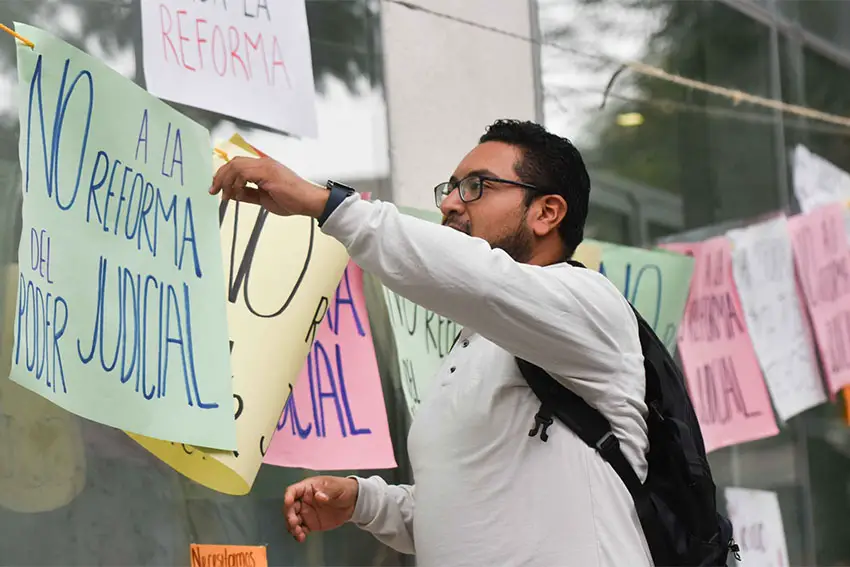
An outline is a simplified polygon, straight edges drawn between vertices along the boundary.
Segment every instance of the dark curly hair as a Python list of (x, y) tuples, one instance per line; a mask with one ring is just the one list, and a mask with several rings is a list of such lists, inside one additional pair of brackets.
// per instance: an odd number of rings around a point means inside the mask
[(541, 194), (558, 194), (564, 198), (568, 206), (566, 216), (558, 227), (559, 233), (564, 244), (567, 258), (571, 256), (582, 241), (588, 209), (590, 186), (589, 174), (579, 151), (569, 140), (551, 133), (534, 122), (502, 119), (495, 122), (486, 129), (479, 142), (497, 141), (517, 147), (522, 151), (522, 159), (515, 164), (514, 168), (519, 180), (539, 188), (540, 192), (528, 191), (526, 195), (526, 207)]

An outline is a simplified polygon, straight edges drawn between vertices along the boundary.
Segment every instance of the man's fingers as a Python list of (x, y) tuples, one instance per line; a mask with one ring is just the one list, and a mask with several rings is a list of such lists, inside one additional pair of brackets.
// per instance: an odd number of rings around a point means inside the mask
[(236, 201), (256, 204), (260, 204), (260, 190), (251, 188), (244, 185), (240, 186), (237, 183), (232, 189), (228, 197), (224, 197)]
[(293, 529), (304, 522), (301, 516), (301, 502), (296, 502), (292, 507), (287, 510), (286, 517), (287, 524)]
[(305, 483), (299, 482), (288, 487), (285, 492), (284, 501), (285, 506), (287, 510), (295, 504), (297, 500), (299, 500), (304, 493), (305, 489)]
[(216, 194), (222, 191), (226, 186), (225, 180), (229, 174), (234, 168), (234, 161), (229, 161), (219, 168), (213, 177), (213, 181), (211, 189), (211, 194)]
[(306, 540), (307, 535), (311, 532), (300, 513), (302, 505), (301, 501), (296, 501), (293, 506), (287, 510), (286, 519), (286, 529), (297, 541), (302, 542)]
[(244, 186), (248, 181), (256, 183), (260, 181), (262, 161), (258, 158), (251, 158), (240, 156), (234, 158), (220, 168), (215, 174), (210, 192), (212, 194), (216, 194), (220, 192), (224, 192), (226, 198), (230, 198), (233, 189), (240, 179), (239, 185)]
[(261, 199), (260, 190), (257, 189), (245, 188), (241, 193), (237, 200), (242, 202), (254, 204), (259, 205), (261, 204)]
[(300, 526), (291, 533), (294, 537), (299, 543), (303, 543), (306, 539), (308, 531)]
[(328, 501), (328, 495), (322, 492), (317, 493), (309, 482), (303, 481), (287, 487), (284, 497), (284, 512), (287, 531), (299, 542), (304, 542), (310, 533), (310, 529), (307, 524), (317, 524), (316, 510), (312, 506), (313, 502), (323, 503)]

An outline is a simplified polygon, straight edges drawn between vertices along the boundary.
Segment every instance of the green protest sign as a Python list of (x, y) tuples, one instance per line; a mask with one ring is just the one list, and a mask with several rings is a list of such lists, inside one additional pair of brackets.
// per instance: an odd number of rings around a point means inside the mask
[(618, 288), (652, 327), (671, 353), (675, 351), (678, 327), (682, 318), (687, 300), (694, 263), (693, 258), (663, 250), (648, 250), (603, 243), (600, 271)]
[(17, 51), (21, 132), (19, 150), (23, 178), (22, 231), (11, 379), (71, 412), (100, 423), (160, 439), (227, 450), (236, 449), (224, 283), (218, 217), (218, 201), (208, 194), (213, 166), (209, 132), (155, 98), (102, 63), (38, 28), (16, 23), (16, 30), (36, 44), (34, 50), (19, 44)]
[[(438, 371), (443, 359), (449, 352), (460, 329), (457, 324), (406, 299), (384, 287), (383, 291), (389, 314), (390, 324), (396, 345), (404, 396), (411, 414), (415, 413), (416, 409)], [(402, 213), (417, 217), (432, 222), (441, 223), (440, 213), (404, 207), (398, 207)]]

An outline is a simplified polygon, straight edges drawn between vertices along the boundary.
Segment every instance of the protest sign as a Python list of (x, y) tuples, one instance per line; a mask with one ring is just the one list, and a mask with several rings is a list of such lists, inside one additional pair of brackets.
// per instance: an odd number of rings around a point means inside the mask
[(84, 447), (78, 418), (45, 399), (7, 379), (13, 348), (14, 321), (16, 316), (16, 298), (19, 274), (18, 265), (14, 264), (5, 268), (4, 300), (2, 304), (2, 324), (0, 328), (0, 507), (17, 512), (30, 513), (53, 511), (66, 505), (82, 492), (86, 482), (86, 463)]
[(142, 39), (146, 85), (151, 93), (161, 98), (237, 118), (300, 136), (315, 137), (317, 133), (314, 86), (309, 35), (304, 0), (273, 2), (262, 0), (187, 2), (183, 0), (146, 0), (141, 3)]
[(663, 250), (647, 250), (610, 244), (604, 244), (602, 252), (602, 261), (599, 271), (609, 279), (632, 304), (652, 328), (671, 353), (675, 351), (677, 332), (688, 296), (690, 282), (693, 271), (694, 261), (692, 257)]
[(740, 302), (733, 283), (730, 244), (726, 238), (718, 237), (699, 244), (687, 246), (696, 258), (684, 320), (679, 333), (678, 346), (689, 390), (702, 431), (707, 451), (777, 434), (778, 430), (768, 395), (754, 351), (745, 326)]
[(807, 213), (824, 205), (835, 203), (844, 203), (850, 200), (850, 175), (827, 160), (809, 151), (805, 146), (797, 145), (792, 154), (794, 192), (803, 213)]
[[(416, 409), (427, 392), (444, 358), (450, 350), (461, 329), (457, 324), (442, 316), (428, 310), (383, 287), (393, 336), (395, 340), (403, 393), (411, 415), (415, 415)], [(435, 223), (441, 223), (441, 213), (404, 207), (399, 207), (400, 212)]]
[(796, 284), (792, 247), (785, 215), (744, 229), (730, 231), (727, 235), (733, 246), (733, 276), (741, 301), (747, 327), (776, 410), (781, 419), (786, 420), (803, 411), (826, 401), (825, 393)]
[(688, 256), (694, 258), (701, 246), (702, 242), (683, 242), (679, 243), (662, 243), (658, 245), (659, 249), (662, 249), (679, 254)]
[(395, 468), (395, 464), (386, 411), (365, 301), (362, 270), (350, 261), (335, 293), (330, 300), (324, 320), (317, 329), (311, 351), (286, 404), (264, 462), (268, 464), (317, 470), (341, 470)]
[(34, 50), (19, 44), (17, 52), (20, 92), (20, 160), (23, 173), (22, 235), (19, 250), (19, 283), (11, 379), (71, 412), (100, 423), (165, 440), (230, 450), (237, 446), (233, 416), (223, 272), (216, 200), (207, 193), (212, 179), (209, 132), (93, 58), (38, 28), (16, 23), (16, 29), (36, 44)]
[[(237, 446), (235, 451), (215, 451), (200, 447), (163, 442), (136, 435), (130, 436), (180, 473), (216, 491), (237, 495), (249, 492), (268, 449), (290, 390), (304, 364), (316, 330), (323, 317), (348, 261), (348, 256), (342, 244), (322, 233), (314, 219), (301, 216), (281, 217), (252, 204), (221, 201), (221, 238), (227, 277), (228, 316), (233, 373), (233, 397), (230, 407), (236, 423)], [(231, 159), (238, 156), (255, 157), (260, 153), (237, 135), (230, 142), (217, 146)], [(216, 169), (225, 163), (218, 154), (213, 162)]]
[(599, 271), (602, 260), (603, 252), (603, 243), (598, 242), (590, 239), (585, 239), (577, 248), (574, 253), (572, 259), (581, 263), (588, 269)]
[(819, 348), (830, 393), (835, 393), (850, 384), (850, 244), (844, 228), (843, 205), (831, 204), (790, 218), (788, 222), (799, 277)]
[(789, 561), (783, 522), (777, 494), (771, 491), (727, 487), (724, 491), (728, 515), (733, 525), (734, 538), (740, 549), (741, 561), (735, 562), (750, 567), (788, 567)]
[(266, 546), (213, 545), (190, 544), (190, 567), (268, 567)]

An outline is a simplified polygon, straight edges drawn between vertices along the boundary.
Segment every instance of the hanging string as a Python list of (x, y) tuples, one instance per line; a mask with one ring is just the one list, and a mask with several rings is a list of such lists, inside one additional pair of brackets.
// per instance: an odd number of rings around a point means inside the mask
[[(701, 105), (664, 98), (637, 98), (614, 92), (607, 92), (596, 89), (582, 88), (562, 85), (555, 88), (549, 87), (543, 89), (545, 97), (555, 103), (562, 112), (569, 115), (572, 111), (562, 100), (557, 91), (565, 90), (574, 93), (588, 95), (603, 95), (607, 97), (630, 103), (636, 107), (652, 108), (664, 113), (680, 112), (705, 115), (714, 118), (724, 118), (768, 125), (775, 124), (776, 118), (772, 115), (760, 112), (712, 105)], [(838, 136), (850, 136), (850, 130), (844, 127), (817, 122), (805, 121), (798, 117), (785, 121), (784, 127), (815, 132)]]
[(681, 76), (642, 62), (622, 60), (605, 54), (591, 53), (545, 40), (541, 40), (467, 19), (440, 12), (405, 0), (381, 0), (387, 3), (396, 5), (432, 16), (540, 46), (550, 47), (561, 51), (599, 61), (616, 64), (620, 67), (612, 77), (606, 90), (609, 91), (616, 79), (625, 69), (694, 90), (698, 90), (728, 99), (736, 106), (743, 102), (814, 120), (850, 128), (850, 117), (827, 113), (808, 107), (786, 103), (782, 101), (760, 96)]
[(25, 45), (31, 49), (35, 48), (34, 47), (34, 43), (22, 36), (12, 29), (1, 23), (0, 24), (0, 30), (4, 31), (14, 37), (20, 41)]
[[(736, 106), (743, 102), (814, 120), (850, 128), (850, 117), (832, 114), (807, 107), (749, 93), (681, 76), (642, 62), (632, 61), (623, 61), (608, 55), (590, 53), (559, 44), (534, 38), (441, 12), (404, 0), (383, 0), (384, 2), (397, 5), (433, 16), (533, 44), (550, 47), (579, 56), (620, 65), (609, 81), (603, 94), (602, 107), (605, 102), (615, 81), (626, 68), (637, 73), (691, 89), (705, 92), (731, 100)], [(34, 43), (0, 22), (0, 29), (14, 37), (30, 48), (34, 49)]]

